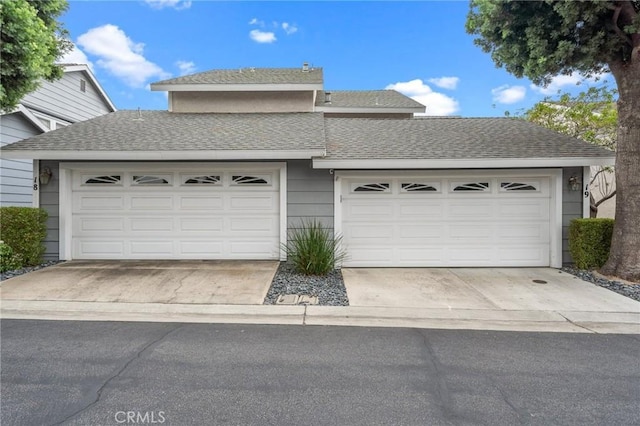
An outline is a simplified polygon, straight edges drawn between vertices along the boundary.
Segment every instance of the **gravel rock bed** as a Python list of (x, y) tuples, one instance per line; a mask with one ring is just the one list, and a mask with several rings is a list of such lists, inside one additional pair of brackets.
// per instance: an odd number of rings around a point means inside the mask
[(16, 270), (8, 271), (4, 272), (0, 274), (0, 280), (3, 281), (7, 279), (22, 275), (27, 273), (41, 269), (58, 264), (64, 262), (57, 260), (55, 261), (48, 261), (35, 266), (27, 267)]
[(564, 266), (561, 271), (569, 273), (583, 280), (604, 288), (608, 289), (617, 293), (638, 301), (640, 301), (640, 284), (628, 284), (618, 281), (614, 281), (594, 275), (591, 271), (578, 269), (570, 266)]
[(295, 272), (292, 264), (282, 262), (279, 267), (275, 275), (270, 288), (264, 301), (264, 305), (273, 305), (280, 294), (289, 294), (318, 296), (318, 304), (328, 306), (348, 306), (349, 302), (341, 271), (337, 270), (331, 272), (326, 276), (309, 276), (301, 274)]

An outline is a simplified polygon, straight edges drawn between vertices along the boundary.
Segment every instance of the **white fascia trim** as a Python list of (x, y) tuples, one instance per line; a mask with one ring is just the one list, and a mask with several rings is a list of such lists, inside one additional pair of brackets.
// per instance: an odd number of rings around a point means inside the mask
[(614, 165), (615, 161), (615, 156), (594, 158), (586, 157), (579, 157), (531, 158), (478, 159), (390, 159), (368, 160), (350, 160), (313, 158), (313, 168), (320, 169), (459, 169), (512, 168), (539, 167), (574, 167)]
[(317, 106), (316, 106), (315, 111), (329, 113), (421, 113), (425, 112), (425, 108), (415, 107), (346, 107)]
[(588, 166), (583, 167), (582, 186), (582, 191), (583, 213), (583, 218), (589, 218), (591, 213), (590, 208), (590, 190), (591, 172), (591, 168), (592, 167)]
[[(49, 131), (50, 129), (45, 126), (29, 109), (22, 104), (18, 104), (18, 105), (14, 112), (19, 112), (23, 114), (32, 124), (44, 133)], [(30, 158), (28, 157), (20, 157), (23, 158)]]
[(64, 65), (64, 72), (83, 71), (91, 81), (92, 83), (97, 89), (105, 102), (114, 113), (117, 109), (96, 78), (91, 71), (87, 64), (78, 64), (76, 65)]
[(150, 87), (151, 91), (168, 91), (209, 92), (222, 91), (226, 92), (231, 91), (251, 92), (256, 91), (311, 91), (324, 89), (322, 83), (317, 83), (313, 84), (152, 84)]
[(274, 160), (297, 159), (310, 159), (314, 157), (325, 155), (325, 149), (312, 149), (308, 150), (223, 150), (219, 151), (211, 150), (177, 151), (86, 151), (38, 150), (2, 151), (2, 158), (60, 160), (112, 160), (135, 161), (159, 161), (192, 160)]

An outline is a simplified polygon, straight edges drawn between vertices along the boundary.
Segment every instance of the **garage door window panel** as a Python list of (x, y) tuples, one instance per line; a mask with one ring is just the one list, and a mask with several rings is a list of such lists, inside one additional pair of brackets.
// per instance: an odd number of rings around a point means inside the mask
[(499, 189), (500, 192), (540, 192), (540, 183), (538, 182), (530, 181), (526, 182), (522, 181), (501, 181)]
[(83, 185), (104, 185), (108, 186), (111, 185), (117, 185), (122, 186), (122, 175), (117, 175), (103, 175), (83, 176)]
[(172, 180), (172, 176), (168, 174), (164, 175), (159, 175), (137, 174), (132, 174), (132, 185), (151, 185), (166, 186), (171, 185)]
[(381, 183), (373, 182), (375, 183), (353, 184), (350, 190), (355, 193), (365, 193), (370, 192), (377, 193), (375, 192), (384, 193), (390, 193), (391, 191), (390, 187), (390, 183)]
[(401, 183), (400, 189), (401, 193), (436, 193), (440, 192), (440, 187), (439, 183), (431, 182), (426, 183), (424, 182), (412, 182), (410, 183)]
[(235, 186), (271, 186), (272, 177), (269, 175), (232, 175), (232, 180), (231, 184)]
[(486, 181), (481, 182), (452, 182), (451, 187), (453, 192), (461, 192), (465, 193), (476, 192), (490, 192), (490, 183)]
[(221, 175), (190, 175), (182, 176), (182, 184), (189, 186), (199, 186), (203, 185), (212, 186), (218, 186), (222, 185)]

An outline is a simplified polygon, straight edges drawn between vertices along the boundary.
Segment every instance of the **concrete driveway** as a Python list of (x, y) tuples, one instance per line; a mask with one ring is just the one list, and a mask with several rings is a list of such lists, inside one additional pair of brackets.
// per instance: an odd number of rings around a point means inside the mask
[(640, 303), (624, 296), (582, 281), (570, 274), (550, 268), (366, 268), (346, 268), (342, 271), (351, 307), (422, 308), (431, 309), (540, 311), (636, 312), (640, 312)]
[(194, 261), (71, 261), (4, 281), (0, 287), (2, 301), (58, 301), (91, 302), (156, 303), (171, 304), (211, 304), (240, 305), (262, 304), (279, 264), (277, 261)]

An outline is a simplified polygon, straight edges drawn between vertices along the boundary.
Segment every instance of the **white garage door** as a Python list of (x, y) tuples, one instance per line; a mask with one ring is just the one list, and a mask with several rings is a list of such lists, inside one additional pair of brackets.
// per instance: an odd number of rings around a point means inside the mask
[(177, 169), (158, 164), (153, 166), (100, 168), (100, 171), (74, 170), (72, 174), (72, 258), (77, 259), (279, 259), (280, 236), (279, 169), (255, 166), (250, 168), (216, 167), (192, 167)]
[(342, 232), (348, 256), (345, 266), (548, 266), (550, 262), (550, 177), (505, 176), (501, 177), (481, 174), (450, 175), (446, 177), (413, 175), (399, 176), (341, 177), (342, 213)]

